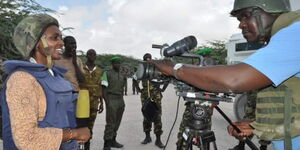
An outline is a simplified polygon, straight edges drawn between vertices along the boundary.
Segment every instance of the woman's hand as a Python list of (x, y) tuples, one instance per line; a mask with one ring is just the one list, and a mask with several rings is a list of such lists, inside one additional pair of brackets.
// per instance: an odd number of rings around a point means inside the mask
[(243, 121), (245, 122), (233, 122), (233, 124), (237, 126), (241, 131), (241, 133), (237, 133), (237, 132), (233, 127), (229, 125), (227, 128), (229, 135), (233, 136), (237, 139), (241, 141), (242, 141), (246, 140), (246, 136), (249, 136), (253, 134), (253, 130), (254, 130), (252, 126), (249, 124), (252, 122), (248, 121)]
[(80, 128), (72, 129), (74, 133), (74, 137), (71, 139), (74, 139), (78, 141), (79, 142), (87, 142), (91, 137), (91, 133), (88, 127), (82, 127), (84, 128)]

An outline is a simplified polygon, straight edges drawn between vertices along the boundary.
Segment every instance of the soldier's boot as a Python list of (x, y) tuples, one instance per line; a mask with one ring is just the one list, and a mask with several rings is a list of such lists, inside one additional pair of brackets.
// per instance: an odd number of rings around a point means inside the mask
[(105, 140), (104, 142), (104, 146), (103, 150), (111, 150), (111, 140)]
[(160, 136), (161, 137), (160, 135), (156, 135), (156, 138), (155, 145), (160, 148), (164, 148), (165, 147), (163, 143), (162, 144), (161, 140)]
[(267, 145), (261, 145), (260, 148), (260, 150), (267, 150)]
[(111, 144), (111, 147), (116, 148), (121, 148), (124, 146), (116, 141), (116, 137), (117, 136), (113, 137)]
[(151, 142), (152, 142), (152, 140), (150, 136), (150, 132), (145, 132), (146, 136), (145, 139), (140, 143), (143, 144), (147, 144)]
[(239, 144), (234, 147), (229, 149), (230, 150), (245, 150), (245, 142), (241, 141), (240, 140)]
[(90, 150), (90, 141), (91, 140), (87, 141), (84, 145), (84, 150)]

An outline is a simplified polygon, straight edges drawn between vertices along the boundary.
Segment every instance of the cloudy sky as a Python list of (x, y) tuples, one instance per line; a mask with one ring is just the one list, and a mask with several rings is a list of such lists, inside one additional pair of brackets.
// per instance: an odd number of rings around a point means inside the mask
[[(169, 45), (189, 35), (194, 35), (198, 41), (198, 46), (212, 40), (228, 40), (233, 33), (239, 33), (238, 24), (235, 18), (230, 17), (229, 13), (233, 5), (233, 0), (62, 0), (37, 0), (37, 2), (43, 6), (56, 10), (60, 14), (53, 14), (63, 27), (73, 27), (73, 30), (64, 32), (65, 35), (73, 35), (77, 40), (78, 49), (86, 51), (91, 48), (95, 49), (100, 54), (120, 54), (130, 56), (137, 58), (142, 58), (143, 54), (147, 52), (151, 53), (156, 58), (160, 57), (159, 50), (150, 48), (152, 44), (161, 44), (168, 43)], [(300, 9), (300, 0), (291, 0), (292, 9)]]

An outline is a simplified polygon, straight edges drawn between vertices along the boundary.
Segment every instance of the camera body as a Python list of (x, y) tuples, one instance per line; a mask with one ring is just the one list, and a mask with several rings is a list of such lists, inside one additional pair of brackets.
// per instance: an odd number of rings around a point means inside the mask
[[(146, 80), (167, 81), (171, 82), (175, 85), (176, 95), (183, 98), (186, 102), (186, 105), (191, 113), (188, 126), (192, 129), (201, 130), (206, 130), (210, 129), (211, 123), (212, 108), (211, 105), (213, 104), (217, 104), (221, 101), (231, 102), (233, 100), (225, 95), (214, 93), (208, 92), (201, 89), (195, 87), (173, 77), (163, 75), (154, 65), (146, 62), (140, 62), (136, 74), (138, 80)], [(197, 46), (197, 41), (195, 37), (190, 36), (176, 42), (170, 46), (168, 44), (158, 45), (152, 45), (152, 47), (160, 49), (161, 54), (164, 59), (168, 59), (174, 63), (183, 63), (187, 66), (211, 66), (215, 65), (215, 61), (211, 58), (206, 58), (200, 55), (192, 54), (187, 52)]]

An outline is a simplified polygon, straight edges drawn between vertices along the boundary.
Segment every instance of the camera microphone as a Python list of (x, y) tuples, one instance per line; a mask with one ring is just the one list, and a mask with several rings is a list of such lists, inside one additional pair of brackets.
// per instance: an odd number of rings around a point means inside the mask
[(184, 38), (183, 39), (176, 42), (170, 46), (164, 49), (163, 54), (166, 57), (179, 56), (185, 52), (190, 50), (196, 47), (197, 45), (197, 41), (195, 37), (193, 36), (189, 36)]

